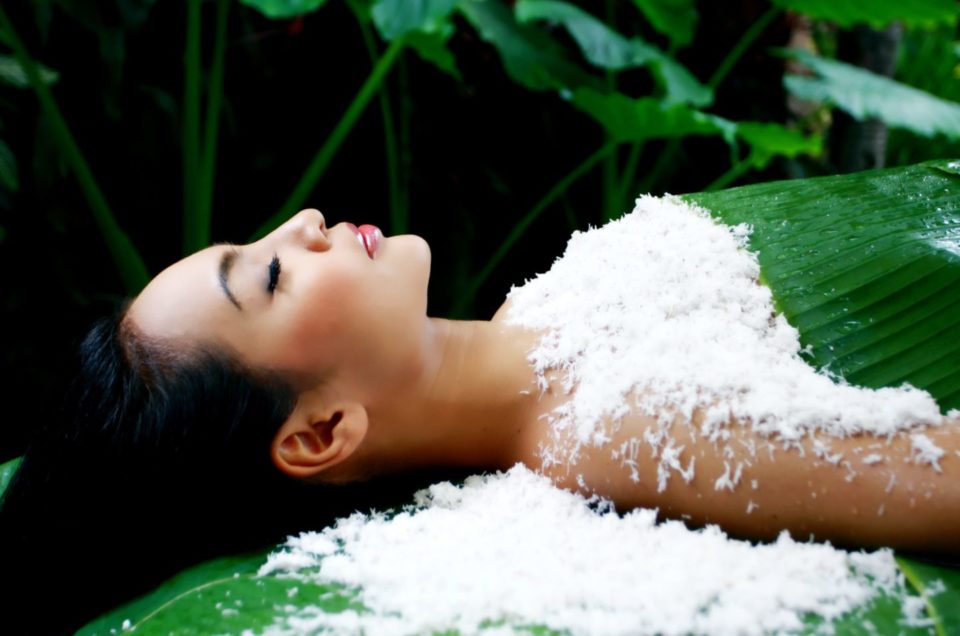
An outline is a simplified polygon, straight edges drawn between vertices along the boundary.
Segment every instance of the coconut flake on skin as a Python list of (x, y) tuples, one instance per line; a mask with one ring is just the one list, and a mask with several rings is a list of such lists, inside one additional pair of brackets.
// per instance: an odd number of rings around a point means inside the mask
[(692, 532), (679, 522), (656, 523), (656, 510), (640, 509), (621, 516), (610, 507), (554, 487), (549, 480), (519, 465), (504, 474), (468, 478), (462, 488), (446, 482), (417, 493), (417, 505), (393, 516), (356, 514), (327, 529), (293, 538), (261, 568), (260, 575), (290, 576), (320, 583), (334, 583), (360, 589), (358, 599), (370, 612), (325, 613), (314, 607), (285, 607), (267, 633), (404, 634), (457, 630), (463, 634), (513, 633), (511, 626), (541, 625), (575, 634), (743, 634), (783, 633), (802, 629), (805, 614), (821, 615), (828, 622), (867, 603), (880, 591), (897, 597), (905, 594), (904, 582), (889, 550), (847, 553), (823, 544), (797, 543), (784, 532), (775, 543), (757, 545), (729, 538), (715, 526)]
[[(798, 332), (774, 308), (770, 289), (758, 283), (760, 271), (757, 257), (747, 249), (751, 228), (744, 224), (732, 227), (715, 222), (706, 210), (673, 197), (640, 197), (633, 212), (600, 228), (573, 234), (564, 253), (547, 272), (511, 290), (507, 322), (544, 332), (528, 358), (544, 390), (552, 373), (560, 371), (562, 387), (571, 397), (550, 414), (554, 444), (541, 450), (545, 465), (564, 462), (575, 466), (582, 445), (603, 446), (610, 438), (604, 421), (616, 423), (631, 410), (658, 417), (659, 429), (646, 431), (644, 439), (661, 465), (658, 488), (664, 490), (672, 458), (663, 463), (663, 453), (676, 447), (667, 431), (677, 415), (689, 423), (696, 409), (705, 415), (698, 433), (716, 444), (727, 441), (732, 418), (787, 447), (798, 447), (802, 437), (820, 435), (843, 437), (861, 433), (888, 437), (898, 432), (942, 423), (938, 405), (928, 393), (907, 385), (876, 390), (856, 387), (809, 366), (802, 358)], [(924, 445), (916, 459), (933, 464), (935, 453)], [(730, 487), (730, 477), (718, 486)]]

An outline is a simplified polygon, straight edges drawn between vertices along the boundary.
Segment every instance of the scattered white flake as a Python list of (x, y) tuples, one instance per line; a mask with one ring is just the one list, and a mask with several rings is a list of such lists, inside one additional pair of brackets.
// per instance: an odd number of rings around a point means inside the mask
[[(692, 532), (680, 522), (656, 523), (657, 511), (640, 508), (620, 517), (613, 510), (600, 511), (585, 498), (554, 487), (548, 479), (518, 465), (505, 474), (468, 478), (463, 487), (443, 482), (417, 494), (418, 508), (411, 507), (393, 516), (355, 514), (318, 533), (307, 533), (291, 540), (261, 568), (261, 574), (275, 573), (359, 590), (357, 600), (371, 611), (327, 614), (316, 608), (285, 608), (268, 634), (312, 633), (397, 635), (455, 630), (463, 634), (490, 633), (485, 626), (494, 625), (499, 632), (511, 634), (511, 625), (546, 625), (549, 629), (587, 635), (712, 633), (717, 635), (779, 633), (802, 629), (805, 614), (817, 614), (829, 621), (869, 601), (879, 590), (894, 595), (905, 593), (891, 550), (847, 553), (823, 544), (796, 543), (784, 532), (775, 543), (757, 545), (729, 538), (715, 526)], [(305, 570), (290, 565), (302, 562), (288, 557), (293, 552), (311, 563)]]
[(226, 608), (221, 611), (221, 615), (225, 617), (230, 617), (239, 615), (239, 610), (231, 608)]
[[(545, 273), (511, 290), (507, 321), (544, 333), (528, 357), (544, 391), (552, 372), (560, 371), (560, 387), (571, 397), (550, 414), (554, 442), (541, 447), (543, 464), (575, 463), (582, 445), (602, 445), (610, 438), (605, 422), (615, 425), (629, 411), (658, 417), (658, 425), (647, 429), (644, 436), (658, 462), (658, 489), (663, 490), (672, 470), (678, 470), (669, 429), (676, 416), (688, 425), (697, 408), (705, 415), (697, 432), (715, 444), (729, 440), (731, 419), (747, 424), (756, 432), (803, 452), (800, 440), (814, 432), (842, 438), (861, 432), (886, 437), (899, 431), (942, 423), (938, 407), (930, 394), (907, 385), (876, 390), (854, 387), (826, 372), (817, 372), (802, 359), (798, 333), (774, 308), (769, 288), (758, 283), (759, 267), (756, 255), (748, 251), (749, 225), (730, 227), (714, 222), (707, 211), (675, 198), (642, 196), (633, 212), (600, 228), (573, 234), (562, 257)], [(823, 450), (822, 459), (836, 465), (842, 457)], [(590, 302), (583, 302), (584, 290), (589, 290)]]
[(946, 592), (946, 585), (942, 579), (935, 579), (927, 585), (923, 590), (922, 595), (925, 599)]
[(942, 472), (939, 462), (940, 458), (944, 455), (944, 451), (925, 435), (921, 433), (915, 433), (910, 436), (913, 458), (916, 463), (928, 464), (932, 466), (936, 472)]
[(843, 456), (842, 453), (830, 453), (830, 446), (820, 438), (814, 438), (812, 450), (815, 456), (820, 458), (833, 465), (838, 465)]
[(861, 460), (862, 463), (869, 465), (872, 465), (884, 461), (884, 456), (876, 453), (871, 453), (871, 454), (864, 456)]
[(885, 509), (885, 503), (881, 503), (877, 511), (877, 516), (883, 516)]
[(904, 599), (902, 610), (904, 617), (899, 623), (909, 627), (932, 627), (936, 624), (933, 619), (926, 616), (926, 600), (921, 596), (911, 596)]
[(848, 483), (852, 482), (858, 473), (852, 466), (851, 462), (845, 460), (841, 462), (841, 466), (847, 471), (847, 473), (844, 478)]
[(715, 482), (714, 486), (717, 491), (725, 489), (732, 491), (740, 481), (742, 475), (743, 463), (738, 463), (732, 477), (731, 474), (731, 468), (729, 462), (724, 461), (724, 472)]
[(684, 446), (676, 447), (673, 444), (673, 440), (669, 440), (663, 449), (660, 454), (660, 461), (658, 465), (658, 492), (663, 492), (665, 489), (670, 476), (670, 469), (674, 470), (678, 472), (686, 483), (690, 483), (695, 475), (695, 457), (691, 457), (686, 469), (682, 468), (679, 458)]
[(885, 492), (889, 494), (893, 489), (897, 481), (896, 474), (891, 471), (890, 478), (886, 487), (885, 488)]
[(759, 508), (759, 505), (754, 502), (750, 500), (747, 505), (746, 512), (747, 514), (751, 514), (755, 509)]
[(125, 619), (122, 624), (121, 629), (124, 631), (128, 631), (132, 628), (132, 624), (130, 619)]
[(757, 490), (758, 488), (758, 480), (756, 479), (752, 479), (751, 482), (751, 489), (753, 490)]

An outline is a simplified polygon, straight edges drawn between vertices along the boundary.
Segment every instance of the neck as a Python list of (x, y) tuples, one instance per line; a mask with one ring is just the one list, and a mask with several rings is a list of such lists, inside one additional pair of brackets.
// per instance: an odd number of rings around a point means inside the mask
[(536, 342), (536, 334), (495, 321), (456, 321), (429, 318), (424, 365), (398, 397), (381, 408), (370, 408), (371, 432), (370, 449), (376, 456), (377, 473), (383, 473), (430, 467), (453, 467), (505, 469), (520, 461), (529, 462), (537, 452), (535, 428), (540, 407), (535, 377), (526, 359), (527, 353)]

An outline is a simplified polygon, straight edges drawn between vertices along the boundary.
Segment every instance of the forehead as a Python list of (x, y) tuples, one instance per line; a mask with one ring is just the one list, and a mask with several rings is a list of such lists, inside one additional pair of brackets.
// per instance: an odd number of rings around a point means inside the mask
[(218, 277), (220, 258), (230, 248), (215, 246), (200, 251), (175, 263), (160, 273), (141, 291), (128, 310), (127, 318), (146, 334), (159, 337), (183, 337), (204, 341), (236, 321), (238, 311), (227, 299), (220, 286)]

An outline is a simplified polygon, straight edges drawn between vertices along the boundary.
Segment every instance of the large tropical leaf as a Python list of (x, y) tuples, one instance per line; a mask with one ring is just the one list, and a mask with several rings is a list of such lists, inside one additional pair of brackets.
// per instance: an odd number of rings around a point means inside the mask
[(960, 8), (955, 0), (870, 0), (864, 1), (838, 0), (773, 0), (776, 5), (819, 19), (831, 21), (843, 27), (850, 27), (862, 22), (875, 27), (884, 27), (895, 21), (903, 22), (909, 25), (923, 25), (936, 23), (955, 22)]
[(265, 16), (271, 19), (287, 19), (295, 17), (315, 11), (324, 5), (327, 0), (240, 0), (241, 4), (246, 5), (259, 11)]
[(348, 608), (363, 609), (354, 599), (355, 595), (345, 589), (276, 577), (257, 577), (256, 572), (265, 561), (269, 550), (245, 555), (217, 559), (183, 571), (150, 593), (95, 620), (77, 632), (77, 636), (107, 636), (133, 629), (138, 634), (162, 636), (226, 633), (239, 634), (248, 629), (259, 633), (272, 624), (281, 613), (277, 608), (291, 605), (302, 608), (315, 606), (327, 613), (341, 612)]
[(580, 88), (573, 93), (572, 103), (603, 126), (614, 140), (641, 142), (648, 139), (700, 135), (722, 135), (732, 142), (736, 128), (734, 124), (721, 118), (701, 112), (683, 104), (667, 104), (662, 100), (651, 97), (633, 99), (617, 92), (606, 94), (590, 88)]
[(929, 391), (945, 410), (960, 406), (960, 162), (937, 161), (910, 167), (840, 176), (760, 184), (721, 192), (687, 195), (688, 199), (710, 209), (719, 219), (732, 224), (746, 222), (753, 226), (751, 244), (758, 254), (763, 278), (772, 290), (778, 308), (800, 332), (802, 344), (811, 348), (811, 362), (860, 385), (872, 387), (893, 386), (906, 382)]
[[(361, 612), (367, 611), (358, 599), (360, 592), (339, 586), (321, 585), (270, 575), (258, 578), (255, 573), (266, 558), (267, 550), (247, 555), (218, 559), (184, 571), (152, 592), (93, 621), (78, 632), (76, 636), (106, 636), (133, 629), (139, 634), (163, 636), (226, 633), (259, 633), (287, 615), (307, 615), (315, 610), (335, 614), (351, 609)], [(929, 633), (926, 629), (902, 625), (902, 597), (880, 595), (865, 605), (833, 621), (831, 630), (825, 631), (822, 618), (809, 616), (803, 634), (835, 633), (839, 636), (851, 636), (872, 633), (918, 636)], [(943, 591), (931, 597), (930, 614), (946, 634), (957, 633), (957, 613), (951, 604), (960, 594), (960, 572), (900, 558), (900, 563), (919, 592), (938, 580), (937, 588)], [(525, 626), (518, 632), (551, 635), (559, 633), (542, 626)], [(451, 630), (442, 633), (454, 636), (458, 632)]]
[(901, 556), (897, 558), (898, 564), (908, 580), (918, 592), (922, 593), (927, 603), (928, 612), (935, 622), (937, 633), (941, 636), (960, 634), (960, 570), (951, 569)]
[(656, 30), (669, 38), (675, 46), (684, 46), (692, 41), (698, 18), (695, 0), (634, 0), (634, 3)]
[(8, 486), (21, 462), (22, 458), (18, 457), (8, 461), (0, 466), (0, 498), (2, 498), (3, 494)]
[(426, 33), (449, 33), (450, 29), (449, 16), (460, 0), (379, 0), (372, 5), (373, 20), (380, 34), (388, 41), (415, 31)]
[(520, 22), (529, 22), (535, 20), (549, 20), (563, 25), (577, 43), (589, 63), (606, 69), (619, 70), (648, 66), (665, 92), (665, 100), (669, 103), (686, 103), (698, 106), (706, 106), (713, 102), (713, 92), (701, 83), (681, 64), (656, 47), (637, 37), (628, 39), (585, 11), (569, 3), (556, 0), (521, 0), (515, 7), (515, 14)]
[(874, 117), (893, 127), (903, 128), (924, 136), (943, 134), (952, 139), (960, 139), (960, 104), (941, 99), (930, 94), (860, 68), (833, 60), (825, 59), (797, 49), (790, 49), (785, 52), (811, 69), (816, 76), (787, 75), (783, 78), (788, 91), (801, 98), (832, 104), (859, 120)]
[[(7, 55), (0, 55), (0, 84), (6, 84), (18, 88), (29, 88), (30, 84), (25, 71), (15, 57)], [(37, 64), (40, 80), (47, 85), (57, 83), (60, 75), (55, 71), (42, 65)]]
[(509, 9), (500, 0), (463, 0), (458, 8), (477, 31), (482, 39), (490, 43), (497, 49), (507, 73), (516, 82), (531, 90), (571, 90), (580, 86), (599, 86), (599, 81), (569, 59), (562, 47), (545, 33), (531, 26), (518, 23)]
[(749, 146), (750, 151), (746, 159), (753, 167), (762, 168), (775, 156), (795, 156), (799, 154), (819, 154), (821, 147), (820, 136), (805, 136), (801, 133), (778, 124), (753, 122), (734, 122), (696, 110), (684, 104), (669, 104), (654, 98), (631, 99), (619, 93), (604, 94), (589, 88), (580, 88), (573, 93), (572, 103), (588, 114), (605, 128), (612, 139), (619, 141), (641, 142), (649, 139), (679, 137), (695, 135), (719, 135), (732, 145), (739, 139)]

